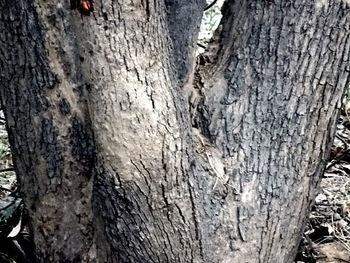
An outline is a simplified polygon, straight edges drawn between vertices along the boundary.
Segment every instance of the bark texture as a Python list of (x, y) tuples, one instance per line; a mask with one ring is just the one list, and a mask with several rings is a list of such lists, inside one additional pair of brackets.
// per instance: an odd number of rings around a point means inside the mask
[(0, 2), (0, 93), (5, 112), (14, 161), (35, 242), (38, 262), (293, 262), (303, 224), (325, 165), (333, 137), (343, 91), (349, 76), (350, 14), (348, 3), (340, 1), (251, 1), (228, 0), (223, 7), (223, 19), (207, 51), (196, 60), (194, 55), (199, 25), (205, 2), (197, 0), (186, 1), (110, 0), (94, 2), (94, 12), (89, 16), (83, 16), (76, 10), (71, 10), (69, 1), (13, 0)]
[[(197, 86), (192, 101), (196, 112), (193, 116), (193, 124), (208, 141), (203, 140), (210, 150), (207, 154), (216, 167), (217, 191), (221, 188), (224, 193), (217, 207), (217, 215), (211, 218), (203, 215), (208, 211), (202, 211), (199, 217), (208, 219), (208, 225), (200, 228), (205, 230), (206, 251), (217, 251), (216, 257), (228, 262), (263, 262), (292, 262), (298, 245), (304, 219), (325, 166), (332, 140), (340, 106), (342, 91), (348, 81), (349, 39), (349, 10), (345, 3), (338, 1), (281, 1), (277, 3), (268, 1), (229, 1), (223, 6), (224, 18), (207, 53), (200, 57), (197, 72)], [(206, 202), (198, 207), (209, 207), (211, 196), (204, 194), (201, 200)], [(230, 240), (230, 247), (222, 248), (223, 240)]]

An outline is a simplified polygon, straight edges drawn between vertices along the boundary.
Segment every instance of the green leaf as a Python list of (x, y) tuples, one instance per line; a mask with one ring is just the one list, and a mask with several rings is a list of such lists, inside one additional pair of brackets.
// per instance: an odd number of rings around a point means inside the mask
[(9, 219), (10, 219), (20, 206), (22, 202), (22, 199), (20, 198), (10, 197), (10, 196), (0, 200), (0, 224), (3, 223), (4, 223)]

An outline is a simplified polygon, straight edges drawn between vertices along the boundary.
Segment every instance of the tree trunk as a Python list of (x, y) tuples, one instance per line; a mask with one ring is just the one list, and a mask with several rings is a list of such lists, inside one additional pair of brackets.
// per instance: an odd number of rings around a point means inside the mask
[(207, 50), (197, 61), (194, 55), (204, 0), (150, 1), (146, 0), (96, 1), (91, 15), (81, 14), (65, 0), (52, 1), (34, 0), (8, 0), (0, 2), (0, 93), (5, 112), (14, 162), (34, 238), (37, 262), (293, 262), (302, 229), (328, 156), (341, 103), (342, 93), (349, 77), (350, 21), (349, 3), (339, 1), (284, 1), (229, 0), (224, 4), (221, 24)]

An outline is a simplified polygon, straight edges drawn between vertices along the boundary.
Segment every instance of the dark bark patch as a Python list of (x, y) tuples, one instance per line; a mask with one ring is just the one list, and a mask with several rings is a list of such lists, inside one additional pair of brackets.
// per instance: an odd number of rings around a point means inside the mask
[(206, 1), (200, 0), (195, 1), (181, 0), (165, 0), (164, 2), (167, 12), (167, 24), (170, 37), (172, 41), (172, 62), (177, 73), (178, 78), (181, 84), (185, 83), (188, 79), (190, 73), (194, 62), (193, 58), (195, 46), (193, 44), (197, 39), (197, 35)]
[[(105, 172), (101, 163), (96, 171), (94, 186), (94, 201), (95, 213), (103, 220), (107, 237), (111, 246), (112, 256), (118, 260), (115, 262), (166, 262), (166, 260), (155, 260), (158, 256), (152, 252), (157, 251), (155, 243), (151, 243), (153, 237), (148, 235), (150, 222), (142, 220), (153, 218), (150, 213), (143, 219), (135, 212), (142, 210), (141, 206), (148, 205), (143, 203), (141, 205), (139, 199), (142, 195), (133, 182), (123, 182), (119, 181), (119, 186), (118, 190), (114, 187), (115, 183), (111, 175)], [(147, 236), (146, 240), (141, 239), (142, 236)], [(159, 235), (163, 234), (159, 231)]]
[(45, 86), (46, 88), (51, 89), (55, 88), (60, 82), (58, 75), (54, 73), (49, 69), (47, 70), (48, 74), (46, 76), (47, 78), (45, 82), (46, 83)]
[(90, 178), (92, 173), (92, 169), (94, 165), (94, 144), (91, 136), (87, 130), (77, 116), (73, 116), (70, 120), (71, 125), (69, 129), (70, 139), (71, 151), (73, 156), (82, 166), (84, 170), (83, 174), (89, 178)]
[[(1, 21), (10, 21), (6, 24), (0, 23), (0, 38), (5, 39), (6, 32), (11, 35), (11, 41), (7, 41), (6, 44), (1, 46), (0, 59), (4, 63), (0, 66), (1, 70), (0, 83), (4, 83), (5, 86), (0, 89), (4, 92), (8, 89), (18, 96), (18, 99), (12, 101), (15, 103), (18, 101), (26, 103), (33, 100), (30, 107), (36, 113), (47, 110), (48, 104), (44, 93), (45, 89), (53, 89), (59, 82), (58, 76), (52, 71), (46, 58), (47, 52), (43, 43), (45, 40), (44, 31), (34, 7), (31, 1), (12, 1), (6, 2), (2, 1), (0, 8), (3, 11), (0, 18)], [(5, 83), (12, 83), (13, 87), (6, 87)], [(18, 21), (21, 21), (21, 25), (26, 25), (21, 27)], [(21, 106), (14, 106), (17, 108), (22, 107), (23, 103)]]
[(80, 85), (74, 88), (73, 87), (73, 92), (78, 96), (79, 102), (84, 101), (85, 101), (87, 95), (91, 90), (91, 85), (89, 84), (82, 84), (84, 85)]
[(48, 189), (52, 191), (56, 191), (57, 186), (61, 184), (61, 177), (64, 167), (64, 160), (62, 154), (62, 148), (59, 144), (57, 138), (58, 134), (53, 124), (52, 118), (46, 118), (41, 121), (41, 130), (40, 153), (44, 158), (46, 162), (46, 172), (48, 177), (50, 181), (48, 185)]
[(71, 113), (71, 108), (69, 102), (66, 100), (68, 99), (62, 98), (59, 103), (59, 108), (62, 115), (67, 115)]
[(210, 141), (214, 141), (214, 139), (210, 132), (209, 128), (210, 122), (210, 115), (209, 108), (204, 104), (202, 100), (201, 101), (197, 107), (197, 112), (195, 117), (194, 117), (192, 126), (195, 128), (198, 128), (204, 136), (208, 138)]

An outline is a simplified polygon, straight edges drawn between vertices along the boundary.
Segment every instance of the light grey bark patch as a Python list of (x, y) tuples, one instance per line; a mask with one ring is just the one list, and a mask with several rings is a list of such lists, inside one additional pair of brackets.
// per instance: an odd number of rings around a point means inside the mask
[[(46, 47), (50, 55), (51, 63), (55, 61), (56, 65), (59, 63), (59, 67), (64, 71), (64, 77), (61, 73), (61, 78), (69, 78), (74, 83), (82, 82), (82, 63), (86, 54), (85, 50), (82, 50), (77, 39), (75, 29), (74, 19), (72, 18), (71, 11), (65, 8), (68, 4), (45, 3), (45, 5), (51, 6), (49, 12), (43, 10), (42, 4), (39, 4), (40, 8), (36, 8), (43, 20), (42, 23), (51, 28), (47, 32), (46, 40), (50, 39), (50, 42), (46, 41)], [(59, 34), (61, 29), (64, 28), (63, 36)]]
[(248, 229), (249, 229), (248, 225), (254, 222), (249, 222), (250, 220), (251, 215), (249, 213), (249, 209), (248, 209), (245, 207), (237, 207), (238, 219), (238, 231), (241, 239), (245, 242), (249, 241), (250, 237), (249, 236)]

